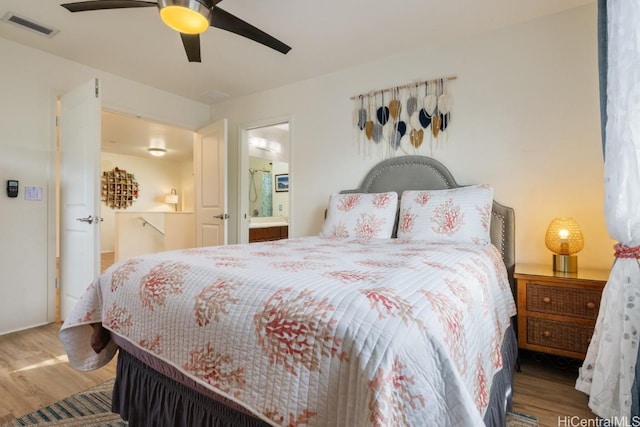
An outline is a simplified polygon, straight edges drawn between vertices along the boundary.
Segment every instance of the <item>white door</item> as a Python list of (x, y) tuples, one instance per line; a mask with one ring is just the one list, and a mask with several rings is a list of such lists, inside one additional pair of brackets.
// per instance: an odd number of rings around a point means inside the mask
[(207, 126), (197, 131), (194, 136), (194, 151), (196, 222), (196, 245), (200, 247), (223, 245), (227, 244), (227, 224), (229, 216), (226, 210), (227, 200), (227, 167), (226, 160), (227, 138), (227, 119), (222, 119)]
[(62, 320), (66, 319), (73, 307), (87, 287), (100, 272), (100, 211), (99, 184), (100, 162), (101, 95), (100, 80), (94, 79), (64, 95), (61, 99), (60, 136), (60, 253), (61, 314)]

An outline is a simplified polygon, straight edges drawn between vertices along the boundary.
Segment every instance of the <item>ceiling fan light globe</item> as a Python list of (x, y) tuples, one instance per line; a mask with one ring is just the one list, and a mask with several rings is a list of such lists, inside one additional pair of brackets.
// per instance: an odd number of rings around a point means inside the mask
[(195, 0), (161, 0), (157, 3), (160, 10), (161, 18), (166, 25), (179, 32), (186, 34), (199, 34), (207, 30), (210, 26), (211, 12), (211, 7), (209, 7), (201, 1)]

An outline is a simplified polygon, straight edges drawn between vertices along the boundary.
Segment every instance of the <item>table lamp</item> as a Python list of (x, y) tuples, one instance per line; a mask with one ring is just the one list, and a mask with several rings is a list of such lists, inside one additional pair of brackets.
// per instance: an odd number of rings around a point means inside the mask
[(553, 270), (558, 272), (567, 273), (577, 273), (577, 258), (576, 253), (583, 249), (584, 245), (584, 239), (579, 224), (572, 218), (566, 217), (552, 219), (547, 229), (545, 239), (545, 243), (548, 249), (554, 253), (553, 258)]
[(177, 213), (178, 197), (177, 193), (175, 189), (171, 189), (171, 193), (170, 194), (165, 196), (165, 203), (174, 205), (176, 211)]

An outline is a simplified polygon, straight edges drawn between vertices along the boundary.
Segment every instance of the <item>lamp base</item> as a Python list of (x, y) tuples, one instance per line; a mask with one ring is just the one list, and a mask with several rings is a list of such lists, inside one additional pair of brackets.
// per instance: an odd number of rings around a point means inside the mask
[(577, 255), (563, 255), (553, 254), (553, 270), (557, 272), (568, 273), (577, 273), (578, 268)]

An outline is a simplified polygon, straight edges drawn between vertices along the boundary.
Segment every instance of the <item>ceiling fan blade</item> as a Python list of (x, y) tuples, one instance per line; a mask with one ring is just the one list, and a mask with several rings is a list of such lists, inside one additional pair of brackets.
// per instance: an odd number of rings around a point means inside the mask
[(90, 1), (86, 1), (62, 4), (60, 5), (71, 12), (93, 11), (95, 10), (116, 9), (128, 8), (149, 7), (157, 7), (157, 3), (154, 2), (131, 0), (94, 0)]
[(190, 34), (180, 33), (181, 37), (189, 62), (201, 62), (201, 52), (199, 34)]
[(235, 16), (217, 7), (213, 8), (211, 22), (211, 26), (231, 32), (250, 39), (285, 54), (292, 48), (250, 24)]

